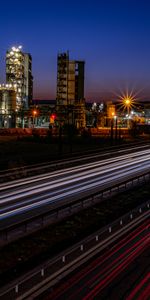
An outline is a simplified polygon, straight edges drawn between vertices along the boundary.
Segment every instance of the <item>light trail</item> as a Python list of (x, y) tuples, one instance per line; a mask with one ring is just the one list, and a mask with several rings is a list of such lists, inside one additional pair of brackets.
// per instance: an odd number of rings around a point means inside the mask
[[(147, 245), (147, 238), (143, 239), (136, 244), (135, 243), (136, 248), (132, 254), (115, 269), (114, 268), (113, 272), (108, 275), (104, 280), (97, 285), (93, 291), (83, 298), (83, 300), (90, 300), (94, 299), (94, 298), (100, 291), (108, 286), (108, 284), (112, 282), (123, 270), (128, 267), (131, 262), (137, 257), (146, 249)], [(142, 241), (142, 245), (141, 243)]]
[[(102, 157), (106, 156), (107, 155), (114, 154), (114, 150), (110, 150), (108, 153), (108, 151), (102, 154), (93, 154), (89, 156), (85, 155), (78, 157), (80, 158), (70, 159), (72, 160), (64, 159), (61, 164), (61, 161), (56, 162), (56, 166), (58, 162), (58, 165), (64, 164), (65, 161), (70, 163), (78, 162), (80, 165), (80, 160), (85, 161), (93, 158), (97, 160)], [(37, 179), (41, 180), (41, 176), (42, 175), (38, 175), (30, 177), (30, 179), (26, 178), (28, 179), (22, 178), (24, 179), (18, 179), (13, 181), (13, 185), (9, 185), (10, 188), (17, 183), (17, 186), (26, 184), (26, 182), (29, 183), (33, 180), (33, 182), (39, 180)], [(129, 150), (131, 151), (135, 150), (136, 152), (132, 154), (136, 154), (138, 149), (140, 149), (140, 151), (138, 151), (139, 153), (142, 151), (141, 149), (145, 149), (145, 148), (149, 147), (149, 143), (148, 145), (142, 145), (134, 147), (130, 146), (130, 149), (128, 148), (119, 150), (117, 149), (115, 150), (116, 154), (120, 153), (119, 154), (129, 151)], [(6, 186), (8, 189), (8, 183), (1, 183), (0, 191), (2, 186), (2, 189)], [(51, 173), (52, 172), (50, 172), (45, 175), (43, 175), (42, 176), (44, 176), (43, 179), (48, 177)], [(38, 165), (33, 165), (39, 167), (44, 165), (42, 164), (36, 164)], [(58, 172), (62, 172), (60, 171), (53, 171), (53, 174)], [(101, 162), (106, 161), (103, 159), (102, 161), (102, 159), (100, 160)], [(114, 160), (118, 159), (118, 157), (115, 157)], [(71, 168), (67, 168), (68, 171)], [(7, 171), (12, 171), (11, 169)], [(143, 150), (143, 151), (147, 151), (145, 150)], [(122, 157), (123, 159), (123, 154)], [(105, 159), (108, 160), (110, 159)], [(128, 153), (127, 155), (129, 155)], [(0, 172), (1, 174), (1, 170)], [(44, 164), (45, 166), (45, 163)], [(47, 167), (47, 164), (46, 165)], [(51, 167), (51, 164), (50, 165)], [(85, 167), (85, 164), (84, 165)], [(18, 168), (17, 169), (18, 171)]]
[[(21, 198), (14, 204), (14, 198), (11, 198), (11, 196), (9, 200), (9, 197), (3, 200), (1, 200), (0, 206), (3, 207), (5, 203), (7, 205), (6, 208), (1, 208), (1, 213), (3, 213), (7, 208), (8, 207), (9, 209), (22, 206), (24, 206), (22, 205), (28, 206), (26, 205), (34, 202), (41, 201), (43, 204), (46, 196), (46, 200), (50, 200), (48, 197), (52, 197), (51, 198), (51, 202), (53, 201), (52, 196), (60, 196), (60, 192), (63, 196), (64, 191), (67, 196), (69, 191), (70, 195), (72, 191), (74, 193), (79, 191), (79, 187), (81, 192), (82, 191), (86, 189), (88, 190), (92, 187), (95, 187), (111, 181), (112, 180), (109, 174), (105, 174), (107, 175), (103, 175), (102, 179), (98, 177), (96, 177), (96, 178), (84, 181), (83, 180), (76, 183), (76, 181), (75, 180), (74, 184), (68, 186), (64, 185), (64, 189), (63, 186), (61, 189), (59, 188), (59, 191), (53, 191), (53, 185), (51, 190), (51, 187), (46, 194), (40, 195), (35, 195), (33, 200), (29, 198), (24, 198), (26, 199), (21, 201), (20, 202)], [(119, 178), (117, 177), (122, 176), (122, 170), (117, 171), (117, 175), (116, 176), (114, 172), (113, 174), (113, 180)], [(132, 166), (132, 169), (131, 167), (129, 168), (130, 172), (133, 171), (137, 170), (137, 166)], [(125, 168), (127, 169), (123, 171), (124, 176), (128, 171), (128, 168)], [(15, 200), (18, 199), (18, 193), (15, 198)], [(58, 187), (61, 187), (61, 185), (56, 186)], [(9, 207), (8, 205), (9, 202)]]
[[(146, 275), (140, 282), (132, 291), (128, 297), (127, 296), (126, 300), (135, 300), (133, 299), (139, 300), (143, 299), (144, 300), (149, 299), (150, 293), (150, 273), (149, 271), (147, 275), (146, 273)], [(142, 293), (141, 290), (141, 289), (143, 289)], [(138, 295), (139, 294), (141, 295)]]
[(45, 175), (41, 175), (33, 176), (20, 182), (20, 180), (14, 181), (10, 183), (1, 184), (0, 191), (2, 191), (6, 189), (8, 191), (9, 188), (14, 188), (33, 183), (37, 183), (38, 180), (40, 180), (40, 182), (43, 180), (53, 179), (61, 175), (69, 175), (75, 172), (82, 172), (84, 168), (84, 170), (90, 169), (100, 166), (104, 167), (105, 165), (110, 164), (114, 162), (115, 163), (123, 160), (136, 158), (137, 157), (147, 155), (149, 154), (150, 156), (150, 150), (143, 150), (145, 151), (141, 151), (124, 155), (117, 157), (109, 159), (101, 160), (97, 162), (89, 163), (87, 163), (81, 166), (76, 166), (72, 168), (73, 167), (64, 169), (66, 170), (60, 171), (55, 171), (48, 173)]
[[(25, 205), (26, 206), (22, 206), (16, 209), (16, 205), (14, 203), (14, 209), (5, 213), (2, 213), (0, 216), (0, 220), (9, 216), (13, 216), (14, 215), (19, 214), (22, 212), (28, 211), (32, 209), (41, 207), (51, 203), (51, 204), (57, 202), (55, 201), (60, 201), (64, 199), (64, 198), (68, 196), (72, 196), (79, 193), (93, 189), (97, 187), (101, 184), (101, 186), (107, 183), (113, 182), (116, 180), (121, 178), (120, 174), (114, 175), (113, 173), (113, 176), (106, 179), (107, 180), (102, 180), (99, 182), (95, 182), (87, 185), (85, 184), (81, 187), (76, 187), (70, 191), (66, 191), (66, 188), (59, 194), (50, 198), (47, 197), (49, 196), (45, 196), (45, 198), (41, 200), (41, 198), (40, 196), (40, 200), (37, 202), (34, 201), (34, 203)], [(129, 173), (128, 169), (127, 172), (124, 170), (123, 170), (122, 175), (124, 178), (126, 174), (127, 175), (131, 174), (131, 170), (130, 173)], [(133, 173), (138, 172), (136, 171), (142, 170), (141, 166), (135, 169), (134, 169)], [(148, 167), (147, 163), (146, 165), (146, 169)], [(143, 168), (145, 169), (145, 165)], [(27, 203), (25, 202), (24, 202), (25, 204)]]
[[(35, 194), (59, 187), (59, 188), (64, 185), (67, 184), (72, 184), (75, 182), (83, 180), (90, 178), (91, 179), (95, 176), (99, 176), (105, 174), (105, 173), (114, 171), (140, 163), (150, 161), (150, 155), (146, 155), (146, 156), (138, 158), (131, 160), (131, 158), (116, 163), (114, 162), (110, 164), (104, 168), (104, 166), (99, 166), (99, 163), (95, 164), (95, 169), (90, 171), (89, 167), (86, 166), (83, 172), (83, 168), (79, 169), (80, 173), (79, 172), (74, 175), (72, 175), (68, 174), (68, 171), (62, 172), (61, 175), (65, 175), (65, 178), (57, 179), (55, 181), (53, 175), (49, 178), (48, 179), (52, 178), (52, 181), (50, 182), (43, 183), (34, 185), (33, 187), (20, 188), (19, 192), (15, 191), (9, 192), (5, 192), (5, 194), (2, 194), (0, 204), (2, 204), (16, 199), (21, 195), (22, 197)], [(73, 170), (70, 171), (73, 173)], [(14, 196), (15, 197), (11, 197), (9, 196)]]
[[(63, 299), (63, 294), (67, 292), (73, 288), (72, 296), (67, 297), (68, 300), (75, 299), (80, 299), (81, 292), (87, 288), (93, 289), (92, 282), (94, 286), (95, 285), (97, 278), (99, 282), (108, 275), (118, 267), (120, 266), (120, 264), (130, 257), (130, 255), (136, 251), (136, 247), (141, 244), (142, 239), (147, 242), (147, 237), (145, 233), (147, 229), (147, 225), (150, 223), (148, 219), (146, 222), (137, 228), (127, 236), (120, 241), (113, 247), (105, 252), (102, 256), (95, 260), (91, 263), (85, 268), (79, 272), (74, 276), (55, 290), (50, 294), (48, 298), (49, 300), (56, 299)], [(141, 234), (141, 238), (144, 232), (144, 237), (139, 240), (135, 244), (134, 240), (136, 240)], [(97, 274), (93, 276), (95, 268), (101, 270)], [(83, 279), (88, 277), (91, 273), (91, 279), (87, 281)], [(75, 287), (79, 282), (80, 289)], [(82, 285), (80, 285), (81, 279), (82, 281)]]
[[(72, 168), (68, 168), (62, 171), (56, 172), (39, 177), (42, 179), (37, 181), (35, 177), (26, 180), (24, 184), (16, 181), (1, 188), (1, 193), (0, 210), (1, 208), (0, 220), (2, 220), (29, 212), (33, 212), (33, 210), (44, 209), (49, 205), (61, 205), (67, 199), (69, 202), (70, 197), (76, 197), (79, 195), (85, 195), (92, 193), (96, 190), (98, 191), (103, 188), (114, 184), (120, 180), (124, 180), (129, 177), (149, 169), (150, 165), (150, 150), (146, 150), (119, 156), (121, 157), (114, 158), (87, 164)], [(42, 182), (44, 178), (46, 182)]]

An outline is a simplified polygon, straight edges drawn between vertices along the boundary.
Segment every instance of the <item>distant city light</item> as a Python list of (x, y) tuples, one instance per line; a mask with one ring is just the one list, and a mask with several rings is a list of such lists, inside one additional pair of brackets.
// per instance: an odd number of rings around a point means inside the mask
[(35, 110), (33, 110), (33, 116), (35, 117), (37, 115), (37, 111)]

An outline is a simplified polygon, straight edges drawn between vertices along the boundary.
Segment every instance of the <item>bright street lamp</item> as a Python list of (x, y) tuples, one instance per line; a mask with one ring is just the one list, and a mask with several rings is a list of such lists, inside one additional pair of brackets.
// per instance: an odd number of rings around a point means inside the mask
[(33, 128), (35, 125), (35, 119), (37, 115), (37, 110), (33, 110), (32, 115), (33, 113)]
[(127, 119), (128, 117), (127, 122), (127, 126), (129, 129), (129, 121), (130, 109), (132, 105), (133, 99), (131, 98), (125, 98), (124, 100), (123, 98), (123, 103), (124, 105), (127, 109), (127, 114), (128, 116)]

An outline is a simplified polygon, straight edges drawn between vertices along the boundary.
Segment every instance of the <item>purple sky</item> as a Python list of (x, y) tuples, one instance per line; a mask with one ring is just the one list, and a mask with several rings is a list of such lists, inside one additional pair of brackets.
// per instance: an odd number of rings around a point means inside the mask
[(23, 51), (31, 53), (33, 60), (34, 92), (34, 98), (49, 99), (55, 99), (56, 91), (57, 53), (70, 50), (70, 59), (85, 60), (85, 96), (87, 100), (94, 100), (99, 101), (112, 98), (116, 99), (119, 92), (127, 89), (137, 91), (143, 90), (139, 94), (140, 98), (150, 99), (150, 2), (146, 0), (96, 0), (90, 1), (86, 0), (66, 1), (31, 1), (27, 0), (21, 4), (18, 0), (14, 2), (8, 0), (1, 3), (1, 10), (2, 14), (0, 20), (1, 41), (0, 46), (0, 82), (5, 82), (5, 51), (14, 45), (23, 45)]

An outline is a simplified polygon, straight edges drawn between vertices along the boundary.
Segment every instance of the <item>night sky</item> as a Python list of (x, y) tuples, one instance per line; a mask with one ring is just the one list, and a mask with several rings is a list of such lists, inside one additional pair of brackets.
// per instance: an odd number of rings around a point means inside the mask
[(16, 1), (2, 0), (0, 8), (1, 11), (0, 16), (0, 81), (2, 84), (5, 80), (5, 52), (12, 46), (23, 45), (23, 51), (31, 53), (33, 61), (34, 91), (34, 98), (47, 99), (55, 99), (56, 93), (57, 53), (69, 50), (71, 59), (85, 60), (85, 96), (87, 100), (94, 100), (99, 101), (118, 97), (117, 94), (127, 89), (139, 92), (139, 97), (143, 98), (150, 99), (150, 0), (84, 0), (68, 1), (63, 0), (59, 1), (52, 0), (46, 1), (41, 1), (27, 0), (22, 2), (17, 0)]

